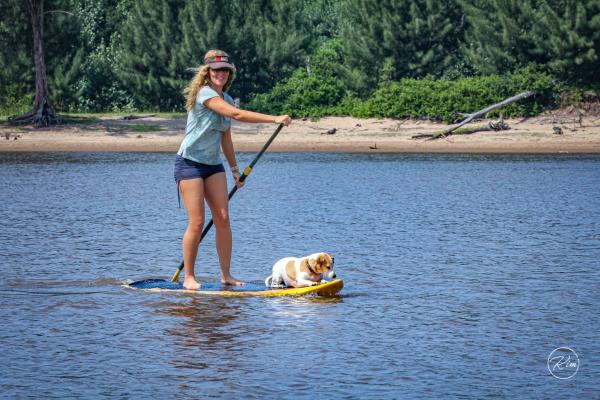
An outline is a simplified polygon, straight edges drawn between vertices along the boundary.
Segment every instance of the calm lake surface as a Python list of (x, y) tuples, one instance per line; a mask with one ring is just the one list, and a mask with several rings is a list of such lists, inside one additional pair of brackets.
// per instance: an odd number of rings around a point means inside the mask
[[(179, 264), (180, 240), (186, 221), (184, 210), (177, 207), (172, 154), (44, 153), (36, 154), (0, 154), (0, 398), (88, 398), (424, 398), (600, 398), (600, 156), (291, 154), (266, 154), (231, 203), (234, 244), (233, 273), (248, 282), (264, 280), (277, 258), (327, 251), (335, 256), (337, 273), (346, 286), (337, 298), (224, 298), (164, 292), (152, 293), (122, 287), (125, 282), (155, 277), (169, 279)], [(579, 356), (579, 371), (570, 379), (557, 379), (549, 373), (547, 358), (559, 346), (572, 348)], [(205, 282), (219, 279), (213, 231), (201, 247), (197, 275)], [(238, 154), (239, 166), (246, 166), (255, 154)]]

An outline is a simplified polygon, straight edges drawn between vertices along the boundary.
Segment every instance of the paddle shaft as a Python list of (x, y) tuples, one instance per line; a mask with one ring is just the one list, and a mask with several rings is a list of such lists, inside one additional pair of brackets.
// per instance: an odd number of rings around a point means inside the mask
[[(284, 125), (280, 124), (275, 131), (264, 145), (248, 167), (246, 167), (239, 179), (240, 182), (244, 182), (251, 172), (253, 168), (258, 161), (280, 132)], [(209, 231), (214, 223), (212, 218), (204, 228), (200, 238), (200, 242), (202, 241)], [(170, 281), (176, 282), (179, 280), (179, 276), (184, 267), (184, 263), (183, 260)], [(237, 191), (238, 189), (237, 185), (234, 186), (229, 193), (228, 200), (230, 200)]]

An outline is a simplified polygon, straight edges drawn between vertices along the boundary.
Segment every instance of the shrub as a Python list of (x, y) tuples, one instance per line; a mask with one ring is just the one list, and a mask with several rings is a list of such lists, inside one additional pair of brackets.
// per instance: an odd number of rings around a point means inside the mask
[(293, 117), (318, 117), (328, 115), (336, 115), (349, 114), (343, 109), (353, 102), (353, 98), (340, 78), (338, 68), (343, 61), (342, 56), (342, 47), (335, 39), (321, 45), (313, 55), (311, 61), (307, 67), (299, 68), (284, 82), (276, 85), (270, 92), (257, 95), (252, 99), (247, 107), (253, 110), (273, 114), (287, 114)]
[(535, 97), (514, 103), (492, 113), (492, 115), (498, 115), (500, 111), (505, 117), (520, 116), (530, 116), (538, 114), (547, 106), (556, 105), (559, 86), (549, 75), (528, 70), (523, 70), (503, 76), (496, 75), (481, 77), (473, 77), (454, 80), (414, 79), (405, 79), (383, 85), (361, 106), (354, 109), (352, 115), (359, 117), (424, 118), (452, 122), (458, 119), (458, 113), (472, 113), (524, 91), (532, 90), (538, 92)]
[(285, 82), (274, 87), (271, 92), (256, 96), (249, 105), (251, 109), (272, 114), (288, 114), (294, 117), (320, 117), (330, 115), (350, 115), (363, 118), (373, 117), (382, 118), (426, 118), (448, 122), (452, 122), (462, 118), (459, 113), (472, 113), (525, 91), (536, 91), (536, 96), (509, 105), (491, 113), (491, 117), (501, 113), (507, 117), (538, 115), (545, 108), (560, 104), (559, 94), (563, 88), (551, 76), (529, 69), (523, 69), (511, 74), (473, 77), (451, 80), (428, 78), (421, 79), (405, 78), (399, 81), (383, 83), (366, 101), (362, 102), (352, 92), (347, 89), (341, 80), (321, 69), (321, 74), (311, 74), (300, 68)]
[(4, 89), (0, 94), (0, 115), (2, 118), (12, 116), (23, 114), (31, 110), (34, 102), (34, 94), (30, 93), (23, 95), (22, 92), (22, 88), (15, 84)]

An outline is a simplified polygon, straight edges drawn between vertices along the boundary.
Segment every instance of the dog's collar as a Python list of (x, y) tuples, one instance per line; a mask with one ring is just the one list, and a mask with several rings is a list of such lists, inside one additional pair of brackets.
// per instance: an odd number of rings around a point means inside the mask
[(306, 260), (306, 264), (309, 271), (313, 274), (317, 274), (311, 267), (310, 263), (309, 262), (307, 258)]

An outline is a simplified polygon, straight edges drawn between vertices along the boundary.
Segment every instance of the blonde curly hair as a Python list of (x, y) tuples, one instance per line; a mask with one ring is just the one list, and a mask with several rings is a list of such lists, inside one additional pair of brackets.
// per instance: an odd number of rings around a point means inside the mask
[[(192, 110), (196, 102), (196, 97), (199, 90), (204, 86), (209, 84), (210, 80), (209, 72), (210, 68), (210, 64), (205, 64), (194, 70), (197, 70), (196, 74), (183, 91), (184, 96), (186, 96), (186, 108), (189, 112)], [(205, 60), (216, 56), (222, 56), (229, 57), (227, 53), (221, 50), (209, 50), (204, 57)], [(227, 81), (223, 88), (224, 92), (228, 90), (235, 78), (236, 72), (235, 68), (230, 70), (230, 73)]]

